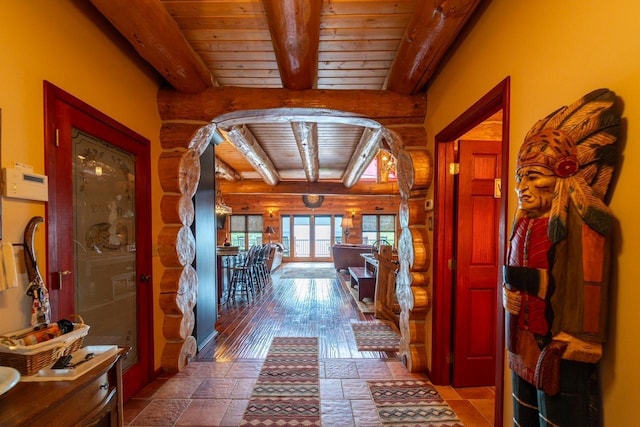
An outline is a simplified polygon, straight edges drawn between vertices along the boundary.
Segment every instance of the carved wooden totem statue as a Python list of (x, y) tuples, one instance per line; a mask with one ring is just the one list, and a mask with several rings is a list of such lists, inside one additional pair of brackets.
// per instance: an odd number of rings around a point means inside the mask
[(617, 141), (620, 129), (620, 117), (614, 92), (600, 88), (588, 94), (573, 104), (563, 107), (536, 123), (526, 136), (519, 152), (516, 169), (516, 189), (519, 205), (514, 220), (507, 263), (504, 267), (503, 303), (506, 310), (506, 340), (509, 366), (512, 371), (514, 415), (514, 424), (521, 426), (595, 426), (600, 424), (600, 405), (597, 369), (605, 336), (609, 271), (609, 238), (613, 217), (607, 205), (610, 195), (610, 184), (618, 157)]

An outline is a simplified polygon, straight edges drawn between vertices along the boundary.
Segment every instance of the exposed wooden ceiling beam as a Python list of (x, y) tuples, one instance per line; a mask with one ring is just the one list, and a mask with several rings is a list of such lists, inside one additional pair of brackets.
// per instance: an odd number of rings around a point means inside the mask
[(266, 13), (273, 45), (282, 83), (285, 88), (297, 90), (314, 88), (317, 80), (320, 25), (320, 19), (322, 8), (322, 2), (317, 0), (261, 0)]
[(319, 167), (318, 144), (317, 123), (301, 122), (292, 122), (291, 125), (301, 158), (304, 171), (309, 182), (316, 182), (319, 178)]
[(344, 185), (349, 188), (356, 184), (364, 172), (366, 168), (377, 154), (379, 150), (379, 146), (383, 133), (383, 128), (366, 128), (350, 160), (346, 169), (342, 180)]
[(171, 89), (160, 89), (158, 95), (158, 108), (162, 120), (195, 120), (212, 121), (217, 117), (227, 113), (248, 110), (257, 110), (277, 108), (306, 108), (329, 109), (348, 112), (381, 122), (412, 123), (423, 124), (426, 113), (426, 94), (406, 95), (390, 91), (376, 90), (321, 90), (317, 89), (297, 90), (266, 88), (232, 87), (213, 87), (196, 94), (184, 94)]
[(219, 184), (223, 194), (270, 194), (275, 195), (279, 194), (286, 195), (320, 194), (321, 195), (350, 195), (365, 196), (398, 195), (399, 191), (397, 182), (392, 182), (384, 184), (377, 184), (374, 182), (359, 182), (350, 188), (346, 188), (342, 183), (336, 182), (327, 182), (305, 183), (285, 181), (281, 181), (276, 185), (272, 186), (260, 181), (251, 181), (245, 180), (238, 182), (225, 181), (221, 180)]
[(220, 177), (233, 182), (241, 180), (241, 175), (233, 168), (217, 156), (215, 158), (215, 172), (216, 176), (220, 176)]
[(422, 91), (427, 82), (436, 70), (439, 63), (444, 55), (479, 4), (481, 0), (433, 0), (417, 3), (425, 5), (422, 7), (417, 7), (402, 40), (387, 79), (386, 89), (405, 94), (414, 94)]
[(280, 179), (279, 175), (271, 160), (245, 125), (240, 126), (236, 126), (226, 129), (219, 129), (223, 136), (242, 153), (247, 160), (256, 170), (262, 177), (265, 182), (270, 185), (274, 185), (278, 183)]
[(148, 62), (178, 91), (188, 93), (196, 93), (214, 85), (213, 77), (201, 58), (186, 40), (178, 25), (159, 0), (91, 0), (91, 2), (131, 44), (140, 55)]

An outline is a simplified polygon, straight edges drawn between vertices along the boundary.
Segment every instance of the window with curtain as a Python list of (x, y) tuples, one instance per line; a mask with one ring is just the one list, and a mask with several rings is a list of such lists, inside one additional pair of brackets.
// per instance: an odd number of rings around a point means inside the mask
[(363, 244), (374, 244), (378, 246), (381, 244), (387, 244), (395, 247), (396, 239), (396, 215), (378, 215), (362, 214), (362, 234)]
[(230, 241), (232, 246), (238, 246), (240, 250), (245, 250), (255, 244), (262, 244), (263, 230), (263, 215), (231, 215), (230, 220)]

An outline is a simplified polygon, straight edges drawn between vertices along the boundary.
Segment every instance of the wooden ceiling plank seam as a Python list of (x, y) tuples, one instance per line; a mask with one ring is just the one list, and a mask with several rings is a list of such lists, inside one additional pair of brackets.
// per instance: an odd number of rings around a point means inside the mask
[(346, 40), (324, 41), (320, 46), (320, 52), (326, 53), (331, 52), (350, 51), (357, 53), (363, 50), (376, 51), (391, 51), (395, 53), (401, 40), (401, 35), (397, 37), (392, 37), (380, 40), (360, 40), (356, 41)]
[(203, 16), (238, 15), (260, 14), (264, 13), (260, 0), (248, 0), (218, 1), (214, 2), (206, 1), (178, 1), (162, 0), (162, 3), (172, 16), (189, 17), (197, 18)]
[(323, 15), (331, 14), (338, 15), (358, 15), (370, 13), (374, 10), (378, 13), (395, 14), (411, 14), (415, 8), (416, 0), (384, 0), (364, 2), (351, 0), (352, 1), (328, 1), (323, 3)]
[(200, 52), (203, 62), (218, 61), (267, 61), (276, 61), (275, 55), (272, 51), (268, 52), (264, 51), (240, 52), (228, 52), (224, 53), (216, 52), (208, 52), (204, 51)]
[(205, 30), (209, 29), (224, 30), (236, 30), (239, 28), (245, 28), (257, 30), (269, 30), (267, 21), (264, 15), (253, 15), (251, 16), (229, 16), (199, 17), (195, 18), (178, 16), (174, 18), (182, 30)]
[(218, 78), (241, 79), (254, 79), (265, 78), (280, 78), (277, 70), (257, 69), (229, 70), (224, 69), (222, 70), (215, 70), (215, 74)]
[(354, 55), (354, 51), (330, 51), (332, 52), (319, 51), (319, 62), (330, 61), (345, 61), (357, 59), (362, 60), (374, 60), (378, 61), (383, 60), (389, 60), (393, 61), (396, 55), (394, 51), (364, 51), (358, 52), (357, 58)]
[(279, 74), (276, 61), (233, 61), (222, 61), (214, 63), (212, 62), (205, 64), (213, 71), (221, 71), (228, 70), (231, 72), (237, 72), (245, 70), (247, 71), (256, 70), (256, 71), (263, 70), (274, 71)]
[(318, 78), (350, 78), (373, 77), (385, 77), (387, 74), (387, 70), (383, 69), (345, 69), (341, 70), (329, 69), (320, 69), (318, 74)]
[(372, 61), (357, 59), (352, 60), (334, 61), (329, 61), (325, 60), (320, 62), (321, 69), (326, 70), (350, 70), (369, 69), (373, 69), (388, 70), (392, 62), (391, 60), (383, 61)]
[(249, 28), (241, 29), (232, 29), (222, 30), (215, 28), (211, 28), (207, 29), (187, 30), (182, 31), (186, 39), (191, 42), (200, 41), (241, 41), (245, 40), (264, 41), (271, 41), (271, 36), (268, 29), (253, 29)]
[(411, 14), (394, 15), (390, 14), (386, 15), (345, 15), (339, 16), (323, 15), (321, 18), (321, 31), (333, 28), (359, 28), (378, 29), (401, 28), (405, 28), (411, 18)]
[(395, 28), (393, 27), (385, 28), (383, 31), (375, 28), (322, 28), (320, 31), (320, 41), (322, 42), (343, 40), (346, 41), (371, 40), (401, 39), (406, 29), (406, 25)]
[(207, 52), (211, 51), (222, 52), (240, 52), (271, 51), (273, 48), (270, 40), (248, 40), (241, 40), (243, 41), (236, 40), (230, 41), (218, 40), (196, 41), (189, 42), (196, 52)]

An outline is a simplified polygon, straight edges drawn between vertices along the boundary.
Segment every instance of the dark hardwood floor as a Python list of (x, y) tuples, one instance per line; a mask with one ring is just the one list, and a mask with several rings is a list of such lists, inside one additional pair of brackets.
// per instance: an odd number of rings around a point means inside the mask
[(239, 293), (235, 298), (219, 307), (219, 318), (216, 324), (217, 336), (198, 353), (197, 360), (211, 360), (222, 361), (238, 359), (264, 359), (273, 337), (277, 336), (320, 337), (320, 359), (340, 358), (344, 359), (389, 358), (397, 358), (397, 354), (389, 352), (361, 352), (357, 350), (351, 329), (351, 323), (357, 321), (375, 321), (373, 314), (362, 314), (351, 295), (335, 274), (332, 279), (325, 274), (318, 274), (324, 278), (281, 278), (295, 269), (305, 270), (305, 276), (312, 276), (311, 269), (325, 272), (333, 267), (333, 263), (289, 263), (283, 265), (272, 274), (272, 281), (254, 298), (247, 299)]

